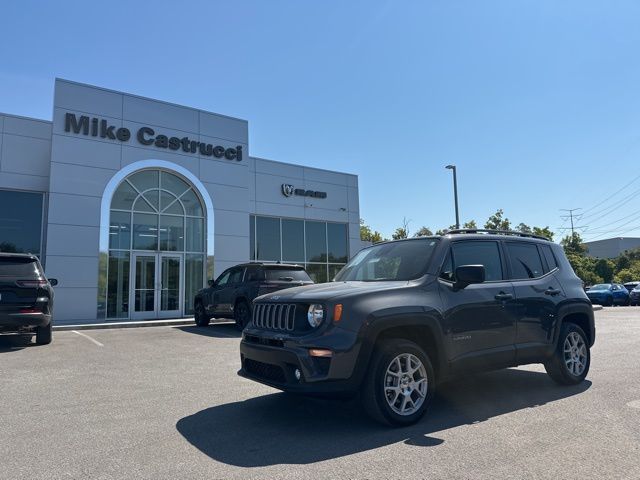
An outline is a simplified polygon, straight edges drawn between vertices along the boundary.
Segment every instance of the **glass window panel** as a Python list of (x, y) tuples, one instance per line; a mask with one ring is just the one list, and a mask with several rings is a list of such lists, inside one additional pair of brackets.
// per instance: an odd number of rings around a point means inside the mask
[(160, 302), (160, 311), (174, 311), (180, 309), (180, 267), (181, 261), (179, 257), (162, 256), (161, 261), (161, 266), (160, 279), (161, 283)]
[(157, 250), (158, 244), (158, 215), (154, 214), (134, 213), (133, 216), (133, 249), (140, 250)]
[(144, 196), (139, 196), (134, 205), (134, 211), (145, 212), (155, 212), (155, 211), (151, 206), (148, 201), (147, 201), (142, 197)]
[(107, 318), (128, 318), (129, 286), (129, 277), (130, 261), (129, 252), (110, 252), (108, 262), (107, 299)]
[(177, 197), (167, 192), (161, 191), (160, 194), (160, 211), (163, 213), (169, 213), (173, 214), (184, 215), (184, 210), (180, 201), (177, 200)]
[(327, 223), (328, 252), (329, 262), (346, 263), (348, 259), (347, 238), (347, 231), (346, 224), (331, 223)]
[(159, 172), (156, 170), (145, 170), (131, 175), (126, 179), (140, 192), (154, 188), (159, 188)]
[(169, 191), (173, 193), (177, 196), (179, 196), (183, 193), (188, 189), (189, 189), (189, 185), (181, 179), (175, 175), (171, 174), (167, 172), (161, 172), (161, 188)]
[(144, 197), (155, 210), (158, 211), (159, 209), (159, 190), (151, 190), (153, 191), (148, 191), (143, 194)]
[(184, 251), (184, 218), (182, 217), (160, 215), (160, 251)]
[(326, 222), (319, 222), (305, 221), (306, 237), (306, 260), (309, 262), (327, 262)]
[(134, 312), (153, 312), (155, 308), (156, 279), (155, 275), (156, 261), (156, 256), (145, 256), (137, 255), (135, 258), (135, 278), (134, 289), (135, 293), (134, 304)]
[(186, 243), (185, 250), (192, 252), (204, 252), (204, 219), (200, 218), (192, 218), (186, 217)]
[(204, 287), (204, 282), (203, 276), (204, 268), (204, 255), (194, 254), (187, 254), (185, 257), (185, 295), (184, 302), (185, 314), (192, 314), (194, 310), (194, 306), (193, 302), (197, 291)]
[(282, 219), (282, 261), (304, 262), (304, 221), (300, 220), (292, 220)]
[(0, 190), (0, 251), (7, 252), (40, 254), (41, 243), (43, 197), (41, 193), (20, 192)]
[(256, 217), (256, 228), (257, 248), (257, 260), (276, 261), (281, 260), (280, 255), (280, 218), (262, 217)]
[(193, 190), (190, 190), (179, 198), (183, 204), (187, 215), (194, 216), (203, 216), (203, 212), (200, 200)]
[(131, 213), (128, 212), (112, 211), (110, 216), (109, 239), (109, 249), (130, 249), (131, 237)]
[(467, 241), (463, 242), (455, 242), (452, 247), (454, 270), (459, 266), (468, 265), (483, 265), (485, 268), (485, 281), (491, 281), (502, 280), (503, 276), (500, 252), (497, 242), (489, 241)]
[(255, 216), (251, 215), (250, 216), (250, 261), (255, 261), (256, 259), (255, 244)]
[(307, 264), (305, 269), (312, 280), (316, 283), (323, 283), (327, 282), (327, 264)]
[(510, 261), (512, 278), (517, 279), (537, 278), (543, 275), (543, 268), (541, 259), (536, 245), (531, 243), (523, 243), (507, 242), (506, 247)]
[(124, 181), (118, 188), (115, 192), (111, 202), (111, 208), (114, 209), (131, 210), (133, 205), (134, 200), (138, 197), (138, 193), (128, 182)]
[(339, 272), (344, 266), (345, 265), (339, 265), (329, 264), (328, 268), (329, 272), (328, 281), (333, 281), (333, 280)]

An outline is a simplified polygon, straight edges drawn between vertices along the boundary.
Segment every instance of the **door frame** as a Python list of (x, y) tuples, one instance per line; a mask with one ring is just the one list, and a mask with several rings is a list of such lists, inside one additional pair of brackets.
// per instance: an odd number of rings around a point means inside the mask
[[(169, 252), (143, 251), (137, 250), (131, 252), (129, 288), (129, 318), (132, 320), (150, 320), (162, 318), (178, 318), (183, 316), (184, 308), (184, 290), (185, 286), (184, 275), (184, 254), (179, 252)], [(137, 257), (153, 257), (155, 262), (154, 269), (154, 311), (135, 312), (135, 302)], [(179, 308), (176, 310), (161, 310), (162, 280), (162, 262), (163, 258), (174, 258), (179, 260)]]

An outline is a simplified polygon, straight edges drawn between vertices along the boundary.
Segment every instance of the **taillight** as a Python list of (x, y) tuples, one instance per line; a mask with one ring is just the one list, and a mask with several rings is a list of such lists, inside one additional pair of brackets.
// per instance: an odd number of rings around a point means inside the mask
[(31, 308), (24, 308), (19, 310), (19, 313), (23, 314), (42, 313), (42, 311), (41, 309)]
[(19, 287), (28, 288), (33, 288), (44, 287), (49, 283), (45, 280), (19, 280), (15, 282)]

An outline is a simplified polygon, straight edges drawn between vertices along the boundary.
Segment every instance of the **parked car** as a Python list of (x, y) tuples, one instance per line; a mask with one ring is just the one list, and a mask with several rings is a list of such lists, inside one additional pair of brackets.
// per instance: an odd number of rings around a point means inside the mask
[(244, 330), (240, 348), (241, 376), (282, 390), (301, 394), (352, 397), (359, 393), (364, 409), (375, 419), (390, 425), (408, 425), (417, 421), (427, 410), (438, 383), (456, 375), (541, 362), (550, 376), (558, 384), (574, 385), (584, 381), (590, 366), (590, 348), (596, 339), (592, 305), (560, 246), (541, 237), (513, 232), (455, 230), (444, 236), (414, 238), (376, 244), (359, 251), (330, 283), (286, 290), (261, 296), (255, 300), (252, 321)]
[(309, 285), (314, 283), (302, 266), (296, 264), (264, 263), (246, 263), (225, 270), (215, 281), (209, 280), (209, 287), (201, 290), (196, 294), (194, 302), (195, 316), (195, 321), (198, 326), (208, 326), (212, 317), (234, 319), (238, 328), (242, 330), (251, 319), (253, 301), (257, 296), (288, 288)]
[(14, 333), (35, 334), (37, 344), (43, 345), (52, 342), (52, 319), (54, 294), (52, 287), (57, 284), (57, 280), (46, 278), (38, 258), (34, 255), (28, 254), (18, 254), (0, 253), (0, 333)]
[(640, 304), (640, 285), (638, 285), (630, 292), (629, 297), (629, 305), (635, 306)]
[(638, 281), (631, 281), (633, 282), (628, 282), (623, 284), (623, 285), (627, 290), (630, 294), (632, 290), (640, 285), (640, 282)]
[(592, 286), (586, 293), (586, 294), (592, 303), (606, 306), (621, 305), (628, 305), (630, 297), (627, 289), (621, 284), (608, 283), (606, 284), (597, 284)]

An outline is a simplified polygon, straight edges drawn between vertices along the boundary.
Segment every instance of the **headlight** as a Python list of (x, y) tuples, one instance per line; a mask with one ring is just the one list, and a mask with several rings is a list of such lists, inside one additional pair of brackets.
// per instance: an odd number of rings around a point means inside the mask
[(324, 310), (322, 305), (313, 304), (310, 305), (308, 310), (307, 317), (309, 323), (311, 327), (315, 328), (319, 326), (322, 322), (324, 317)]

